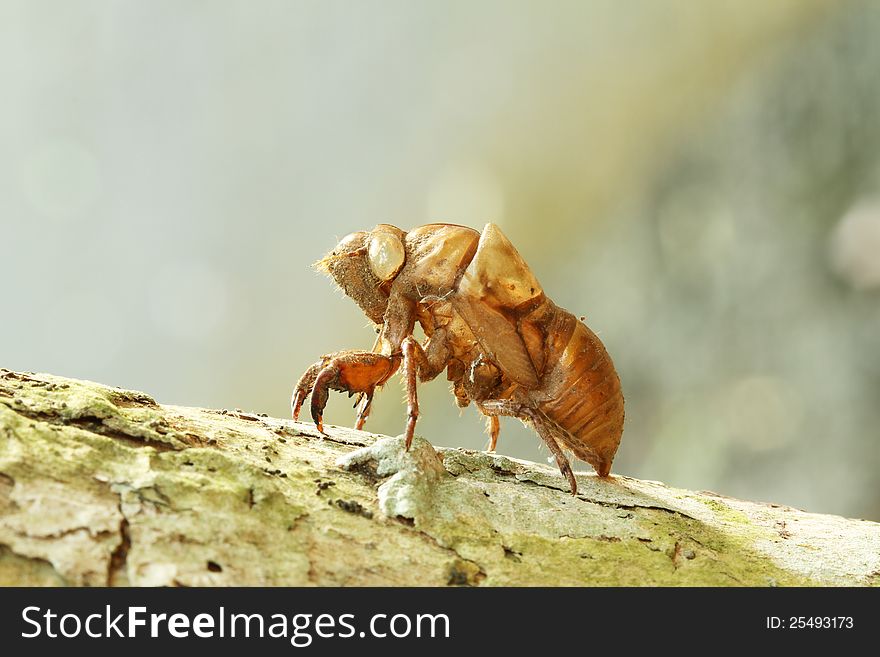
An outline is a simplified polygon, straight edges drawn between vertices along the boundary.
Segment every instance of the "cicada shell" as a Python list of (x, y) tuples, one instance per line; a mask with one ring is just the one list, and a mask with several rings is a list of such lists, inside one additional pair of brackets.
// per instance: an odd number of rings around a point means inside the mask
[[(380, 333), (374, 352), (345, 351), (327, 355), (306, 371), (295, 389), (292, 401), (294, 418), (306, 397), (312, 393), (312, 415), (320, 429), (328, 389), (360, 394), (357, 428), (361, 428), (369, 413), (374, 391), (402, 366), (407, 389), (408, 408), (405, 435), (408, 448), (419, 413), (416, 383), (434, 378), (445, 370), (459, 406), (473, 403), (489, 420), (493, 449), (498, 436), (498, 416), (514, 416), (533, 427), (554, 455), (574, 494), (577, 484), (565, 452), (591, 464), (602, 478), (608, 475), (624, 429), (624, 403), (619, 377), (602, 342), (582, 321), (550, 301), (530, 268), (498, 226), (490, 223), (481, 232), (451, 224), (430, 224), (405, 232), (388, 224), (347, 236), (320, 264), (378, 325)], [(412, 335), (417, 322), (427, 338), (421, 345)]]

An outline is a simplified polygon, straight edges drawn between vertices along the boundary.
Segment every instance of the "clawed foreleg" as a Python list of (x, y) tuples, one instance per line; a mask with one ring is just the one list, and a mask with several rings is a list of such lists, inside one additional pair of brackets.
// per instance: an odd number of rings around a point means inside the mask
[(394, 374), (400, 363), (400, 356), (387, 356), (379, 353), (359, 351), (344, 351), (324, 356), (304, 373), (295, 387), (291, 403), (294, 421), (298, 419), (299, 412), (306, 397), (311, 394), (311, 415), (319, 431), (323, 433), (323, 411), (329, 398), (329, 390), (336, 390), (353, 394), (362, 392), (365, 396), (367, 413), (376, 387), (382, 385)]

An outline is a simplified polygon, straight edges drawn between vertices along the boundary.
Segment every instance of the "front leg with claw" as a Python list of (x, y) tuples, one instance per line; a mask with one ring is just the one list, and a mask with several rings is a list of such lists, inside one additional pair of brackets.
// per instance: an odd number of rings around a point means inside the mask
[(319, 432), (323, 433), (323, 412), (329, 397), (329, 390), (348, 392), (350, 396), (356, 393), (362, 393), (371, 400), (376, 387), (383, 385), (398, 369), (401, 359), (400, 355), (387, 356), (379, 353), (360, 351), (342, 351), (323, 356), (320, 360), (307, 369), (295, 387), (292, 397), (291, 404), (293, 419), (297, 421), (304, 400), (311, 394), (311, 415)]

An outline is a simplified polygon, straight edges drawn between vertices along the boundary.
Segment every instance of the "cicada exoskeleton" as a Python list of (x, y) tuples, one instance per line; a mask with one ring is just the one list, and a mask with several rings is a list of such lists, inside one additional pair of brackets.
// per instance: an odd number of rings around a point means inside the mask
[[(555, 457), (574, 494), (577, 485), (564, 450), (591, 464), (600, 476), (607, 477), (623, 431), (624, 405), (619, 378), (603, 343), (582, 321), (550, 300), (523, 259), (497, 226), (489, 223), (482, 232), (451, 224), (429, 224), (406, 232), (383, 223), (369, 232), (352, 233), (318, 263), (379, 327), (379, 337), (373, 352), (345, 351), (327, 355), (307, 370), (294, 389), (292, 407), (295, 420), (306, 397), (312, 393), (311, 413), (320, 431), (329, 389), (361, 394), (356, 427), (361, 429), (370, 411), (373, 395), (402, 365), (407, 389), (408, 415), (405, 437), (409, 447), (419, 413), (416, 386), (418, 380), (428, 381), (445, 371), (460, 407), (472, 402), (489, 420), (493, 448), (498, 437), (498, 416), (514, 416), (533, 427)], [(422, 345), (412, 336), (417, 322), (427, 338)]]

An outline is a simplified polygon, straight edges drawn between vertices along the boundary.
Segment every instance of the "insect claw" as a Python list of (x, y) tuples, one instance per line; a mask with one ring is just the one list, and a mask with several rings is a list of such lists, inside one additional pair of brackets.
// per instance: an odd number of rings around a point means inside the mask
[(291, 401), (291, 407), (292, 417), (294, 421), (298, 421), (298, 419), (304, 399), (304, 395), (299, 391), (296, 391)]
[(577, 482), (573, 472), (569, 464), (567, 462), (561, 469), (568, 482), (570, 486), (571, 495), (576, 497), (577, 493)]
[(360, 393), (355, 406), (358, 410), (355, 426), (355, 430), (362, 430), (365, 422), (371, 411), (372, 401), (372, 392), (368, 393)]
[(294, 421), (298, 421), (302, 405), (307, 397), (312, 393), (315, 384), (320, 373), (325, 368), (325, 358), (323, 357), (319, 361), (310, 366), (298, 381), (291, 397), (291, 410)]
[(409, 452), (413, 439), (416, 422), (417, 417), (409, 417), (407, 423), (405, 437), (405, 451)]

